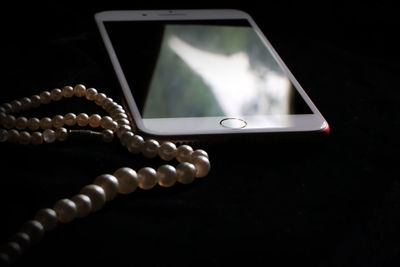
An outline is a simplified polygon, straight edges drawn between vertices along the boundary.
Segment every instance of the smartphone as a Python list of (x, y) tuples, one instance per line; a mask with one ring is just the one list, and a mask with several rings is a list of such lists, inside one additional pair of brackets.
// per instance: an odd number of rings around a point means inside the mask
[(121, 86), (127, 107), (137, 130), (144, 134), (160, 138), (165, 137), (172, 139), (187, 138), (198, 138), (214, 136), (221, 138), (240, 135), (255, 134), (259, 135), (297, 133), (329, 133), (329, 125), (288, 69), (254, 21), (247, 13), (237, 10), (136, 10), (134, 11), (107, 11), (95, 14), (95, 19)]

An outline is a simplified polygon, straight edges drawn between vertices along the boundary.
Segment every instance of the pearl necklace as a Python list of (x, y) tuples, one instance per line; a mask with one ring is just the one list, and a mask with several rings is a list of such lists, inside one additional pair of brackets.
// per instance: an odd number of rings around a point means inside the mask
[[(82, 134), (100, 138), (105, 142), (111, 142), (116, 134), (120, 140), (121, 144), (127, 148), (129, 152), (136, 154), (141, 153), (149, 159), (158, 156), (166, 162), (175, 159), (180, 163), (175, 167), (168, 164), (160, 166), (157, 170), (150, 167), (144, 167), (137, 171), (127, 167), (123, 167), (117, 170), (112, 174), (103, 174), (96, 177), (93, 183), (83, 187), (78, 194), (71, 197), (58, 200), (52, 207), (39, 210), (33, 219), (24, 223), (20, 231), (13, 236), (0, 250), (0, 260), (9, 263), (15, 262), (30, 246), (41, 240), (45, 232), (55, 229), (58, 223), (66, 223), (99, 210), (109, 201), (113, 199), (119, 194), (130, 194), (138, 187), (145, 190), (149, 190), (157, 184), (163, 187), (170, 187), (178, 181), (183, 184), (189, 184), (197, 178), (206, 176), (210, 169), (210, 165), (207, 153), (201, 149), (193, 151), (189, 145), (182, 145), (178, 147), (173, 143), (168, 141), (161, 144), (153, 139), (144, 140), (141, 136), (133, 133), (128, 117), (123, 107), (93, 88), (87, 88), (83, 85), (79, 84), (74, 87), (66, 86), (61, 89), (56, 88), (51, 91), (44, 91), (37, 95), (6, 103), (0, 106), (0, 142), (6, 142), (37, 145), (67, 140), (70, 136)], [(93, 101), (107, 112), (110, 116), (101, 116), (95, 113), (90, 116), (85, 113), (76, 114), (57, 115), (52, 118), (45, 117), (41, 119), (21, 117), (15, 118), (12, 114), (65, 98), (70, 98), (75, 96)], [(66, 129), (73, 126), (102, 128), (101, 132), (82, 130)]]

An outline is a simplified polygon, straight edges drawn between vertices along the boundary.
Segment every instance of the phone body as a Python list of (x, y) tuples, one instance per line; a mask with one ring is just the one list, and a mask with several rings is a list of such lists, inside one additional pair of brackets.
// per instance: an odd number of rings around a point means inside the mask
[(235, 136), (257, 135), (262, 136), (274, 134), (279, 136), (297, 134), (308, 135), (329, 133), (329, 125), (286, 66), (252, 18), (247, 13), (237, 10), (136, 10), (132, 11), (106, 11), (95, 14), (95, 19), (123, 92), (125, 102), (138, 132), (161, 139), (196, 139), (208, 137), (225, 138)]

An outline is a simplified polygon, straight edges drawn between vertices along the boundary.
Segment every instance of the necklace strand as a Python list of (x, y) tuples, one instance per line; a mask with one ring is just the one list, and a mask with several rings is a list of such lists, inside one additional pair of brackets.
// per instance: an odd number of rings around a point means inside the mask
[[(142, 153), (146, 158), (154, 158), (158, 156), (166, 162), (175, 159), (180, 163), (175, 167), (169, 164), (162, 165), (156, 170), (150, 167), (144, 167), (136, 171), (128, 167), (123, 167), (117, 170), (112, 174), (103, 174), (96, 177), (93, 183), (83, 187), (78, 194), (71, 197), (58, 200), (52, 207), (39, 210), (33, 219), (24, 223), (19, 232), (14, 235), (0, 250), (0, 262), (13, 263), (32, 245), (41, 240), (45, 232), (55, 229), (58, 223), (66, 223), (85, 216), (102, 208), (106, 202), (112, 200), (119, 194), (130, 194), (138, 188), (146, 190), (152, 189), (157, 184), (163, 187), (171, 187), (177, 182), (184, 184), (188, 184), (199, 178), (206, 176), (210, 170), (210, 163), (206, 151), (200, 149), (194, 150), (189, 145), (181, 145), (177, 147), (174, 143), (167, 141), (161, 144), (153, 139), (144, 140), (140, 135), (134, 134), (124, 108), (102, 93), (93, 88), (86, 89), (85, 85), (79, 84), (74, 87), (66, 86), (61, 89), (56, 88), (51, 91), (44, 91), (39, 94), (2, 104), (0, 108), (0, 142), (18, 143), (24, 145), (32, 144), (36, 146), (45, 143), (52, 143), (58, 141), (64, 141), (76, 134), (83, 134), (95, 137), (99, 137), (105, 142), (111, 142), (116, 134), (121, 144), (134, 154)], [(70, 113), (63, 115), (57, 115), (52, 118), (46, 117), (40, 119), (36, 118), (16, 117), (12, 115), (41, 105), (73, 97), (85, 98), (103, 108), (110, 115), (101, 117), (97, 114), (89, 115), (83, 112), (77, 115)], [(101, 131), (67, 129), (73, 126), (99, 128)]]

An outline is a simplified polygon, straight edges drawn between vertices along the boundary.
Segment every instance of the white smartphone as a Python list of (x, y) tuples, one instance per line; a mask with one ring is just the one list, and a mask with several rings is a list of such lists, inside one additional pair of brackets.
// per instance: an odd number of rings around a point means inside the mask
[(137, 10), (135, 11), (107, 11), (95, 14), (95, 19), (123, 91), (126, 103), (138, 131), (153, 136), (174, 138), (193, 136), (214, 136), (225, 137), (229, 135), (280, 133), (329, 133), (329, 125), (285, 65), (251, 17), (247, 13), (237, 10)]

